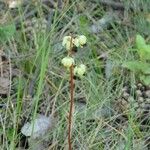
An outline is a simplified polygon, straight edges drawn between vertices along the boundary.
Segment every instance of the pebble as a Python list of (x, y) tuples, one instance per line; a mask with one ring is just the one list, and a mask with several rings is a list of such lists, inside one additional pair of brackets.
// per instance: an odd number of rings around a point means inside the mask
[(141, 103), (140, 105), (143, 109), (145, 107), (145, 103)]
[(134, 97), (130, 96), (128, 99), (128, 103), (129, 102), (131, 103), (135, 101)]
[(142, 94), (141, 90), (136, 90), (136, 94), (138, 98), (139, 97), (143, 95)]
[(150, 103), (150, 98), (147, 98), (146, 101), (148, 103)]
[(143, 101), (144, 103), (144, 98), (143, 97), (139, 97), (138, 100), (138, 102), (142, 103)]
[(145, 93), (146, 97), (150, 98), (150, 90), (147, 90)]
[(127, 101), (123, 99), (122, 99), (121, 103), (123, 104), (121, 105), (127, 105)]
[(142, 109), (140, 108), (138, 108), (137, 111), (138, 114), (141, 114), (142, 113)]
[(122, 88), (122, 92), (127, 92), (128, 88), (127, 86), (126, 86)]
[(128, 99), (130, 95), (128, 94), (130, 93), (124, 92), (123, 95), (124, 98), (127, 99)]
[(137, 84), (138, 88), (141, 88), (143, 85), (140, 83)]
[(134, 108), (137, 108), (139, 105), (136, 101), (133, 105)]

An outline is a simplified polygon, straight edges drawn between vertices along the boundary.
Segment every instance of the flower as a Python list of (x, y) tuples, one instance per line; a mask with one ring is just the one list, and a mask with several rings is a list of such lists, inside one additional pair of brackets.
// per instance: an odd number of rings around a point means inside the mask
[(68, 68), (72, 66), (74, 63), (75, 65), (74, 59), (72, 57), (66, 56), (68, 57), (63, 58), (61, 62), (64, 66)]
[[(67, 50), (70, 50), (71, 42), (71, 38), (73, 37), (69, 36), (65, 36), (63, 39), (62, 45), (65, 47), (66, 47)], [(73, 39), (72, 38), (72, 40), (73, 40)]]
[(86, 36), (82, 35), (81, 34), (78, 38), (79, 40), (79, 44), (80, 42), (81, 48), (85, 43), (86, 45), (87, 40)]
[(86, 66), (84, 64), (80, 64), (80, 65), (75, 67), (74, 70), (74, 74), (79, 75), (77, 76), (81, 77), (85, 74), (86, 70)]
[(79, 36), (79, 34), (75, 39), (70, 36), (65, 36), (63, 39), (62, 45), (65, 47), (66, 47), (67, 50), (70, 50), (73, 46), (80, 47), (82, 48), (85, 43), (86, 45), (87, 40), (86, 36), (82, 35)]
[(77, 47), (81, 46), (80, 45), (79, 38), (77, 36), (73, 41), (74, 45)]

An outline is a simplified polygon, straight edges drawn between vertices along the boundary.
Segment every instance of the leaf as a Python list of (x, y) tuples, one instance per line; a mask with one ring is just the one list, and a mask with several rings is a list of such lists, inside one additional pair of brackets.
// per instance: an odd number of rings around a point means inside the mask
[(147, 63), (146, 63), (139, 61), (127, 61), (129, 62), (124, 62), (122, 66), (136, 73), (139, 73), (150, 74), (150, 65)]
[(146, 76), (145, 75), (141, 75), (140, 78), (141, 81), (146, 85), (150, 85), (150, 75)]
[(140, 50), (141, 48), (142, 50), (145, 45), (146, 45), (145, 40), (141, 35), (137, 35), (136, 38), (136, 47)]
[(127, 61), (129, 62), (124, 62), (122, 65), (123, 67), (128, 69), (134, 72), (140, 72), (141, 70), (141, 63), (140, 65), (138, 61)]
[(15, 32), (16, 31), (15, 26), (14, 24), (10, 24), (10, 25), (3, 26), (5, 25), (1, 26), (0, 27), (0, 42), (5, 42), (13, 36)]
[(137, 51), (142, 61), (143, 60), (150, 60), (150, 45), (148, 45), (146, 44), (144, 39), (141, 35), (137, 35), (136, 40), (136, 46), (138, 49), (138, 51)]

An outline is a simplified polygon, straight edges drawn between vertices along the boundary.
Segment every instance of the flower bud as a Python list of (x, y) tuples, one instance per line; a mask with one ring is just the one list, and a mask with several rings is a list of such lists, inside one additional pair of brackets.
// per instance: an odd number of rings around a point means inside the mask
[(74, 59), (73, 58), (68, 56), (68, 57), (63, 58), (61, 62), (64, 66), (68, 68), (72, 66), (74, 63), (75, 65)]

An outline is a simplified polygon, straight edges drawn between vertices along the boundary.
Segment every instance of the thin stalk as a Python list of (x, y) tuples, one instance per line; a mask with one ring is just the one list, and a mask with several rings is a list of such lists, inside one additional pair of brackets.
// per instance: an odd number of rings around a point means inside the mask
[[(73, 112), (74, 98), (74, 67), (73, 64), (70, 68), (70, 107), (68, 121), (69, 125), (68, 126), (68, 142), (69, 150), (72, 150), (71, 136), (72, 130), (71, 132), (72, 124), (72, 120)], [(72, 38), (71, 36), (70, 49), (69, 55), (71, 56), (72, 54)]]

